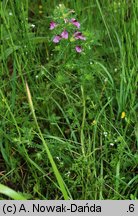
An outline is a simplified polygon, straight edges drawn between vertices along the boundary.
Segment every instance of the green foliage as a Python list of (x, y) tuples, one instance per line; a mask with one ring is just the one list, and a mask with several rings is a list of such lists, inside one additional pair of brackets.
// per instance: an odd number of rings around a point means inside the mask
[[(80, 199), (137, 199), (138, 191), (137, 187), (138, 181), (137, 173), (138, 161), (138, 120), (137, 116), (138, 110), (137, 86), (138, 82), (138, 49), (137, 36), (138, 2), (128, 1), (127, 5), (125, 0), (121, 1), (98, 0), (86, 1), (64, 1), (64, 5), (59, 5), (60, 1), (56, 0), (52, 1), (48, 0), (36, 1), (14, 1), (10, 0), (1, 2), (2, 26), (1, 30), (2, 50), (1, 54), (0, 105), (0, 178), (1, 184), (0, 188), (1, 198), (5, 199), (5, 195), (12, 199), (60, 199), (67, 198)], [(52, 43), (54, 36), (63, 32), (65, 28), (69, 33), (69, 38), (62, 40), (56, 44)], [(27, 80), (32, 97), (33, 105), (30, 110), (25, 84)], [(76, 30), (82, 32), (87, 40), (74, 40), (72, 36)], [(80, 30), (63, 19), (76, 19), (81, 25)], [(79, 54), (75, 50), (76, 45), (83, 46), (83, 51)], [(49, 29), (51, 20), (58, 24), (57, 28)], [(25, 195), (14, 191), (20, 191)]]
[(0, 193), (10, 197), (11, 198), (15, 200), (25, 200), (28, 198), (22, 195), (23, 194), (18, 193), (11, 189), (6, 186), (5, 186), (1, 184), (0, 185)]

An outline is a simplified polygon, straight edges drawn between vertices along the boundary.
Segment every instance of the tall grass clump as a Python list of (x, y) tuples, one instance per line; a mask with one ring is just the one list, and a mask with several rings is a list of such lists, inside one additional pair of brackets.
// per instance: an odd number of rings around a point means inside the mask
[(64, 5), (59, 0), (23, 1), (15, 1), (9, 0), (1, 2), (1, 15), (2, 19), (1, 30), (1, 38), (2, 44), (1, 48), (0, 111), (0, 187), (1, 199), (94, 199), (137, 199), (138, 169), (138, 99), (137, 95), (138, 87), (138, 45), (137, 41), (138, 29), (138, 1), (130, 1), (108, 0), (64, 1)]

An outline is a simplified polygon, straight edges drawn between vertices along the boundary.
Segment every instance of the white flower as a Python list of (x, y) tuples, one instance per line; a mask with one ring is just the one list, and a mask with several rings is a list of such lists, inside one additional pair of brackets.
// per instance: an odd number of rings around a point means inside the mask
[(13, 15), (12, 12), (9, 12), (9, 16), (12, 16)]
[(108, 134), (107, 132), (103, 132), (103, 134), (106, 138)]
[(35, 28), (35, 25), (33, 24), (30, 25), (32, 26), (30, 27)]
[(65, 174), (68, 178), (70, 175), (70, 171), (69, 171)]
[(114, 143), (110, 143), (110, 146), (114, 146)]

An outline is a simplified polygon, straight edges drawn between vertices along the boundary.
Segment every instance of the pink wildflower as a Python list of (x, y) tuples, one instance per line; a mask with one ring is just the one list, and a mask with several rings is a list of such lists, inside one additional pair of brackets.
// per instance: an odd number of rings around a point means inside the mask
[(65, 39), (68, 39), (68, 33), (65, 29), (61, 34), (61, 37)]
[(76, 52), (81, 53), (82, 51), (82, 50), (81, 46), (77, 46), (75, 47), (76, 51)]
[(81, 32), (75, 32), (74, 35), (75, 39), (87, 40), (85, 39), (87, 38), (83, 36)]
[(56, 23), (52, 21), (51, 23), (50, 21), (50, 30), (52, 30), (58, 25)]
[(60, 35), (56, 35), (53, 40), (54, 43), (59, 43), (59, 41), (60, 41), (62, 37)]
[(69, 21), (78, 28), (80, 28), (80, 23), (75, 19), (73, 18)]

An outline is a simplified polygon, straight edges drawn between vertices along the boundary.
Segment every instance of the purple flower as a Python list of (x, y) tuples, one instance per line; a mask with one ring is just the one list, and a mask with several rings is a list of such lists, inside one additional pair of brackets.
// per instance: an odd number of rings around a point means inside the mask
[(53, 40), (54, 43), (59, 43), (59, 41), (60, 41), (62, 37), (60, 35), (56, 35)]
[(76, 51), (76, 52), (81, 53), (82, 51), (82, 50), (81, 46), (77, 46), (75, 47)]
[(78, 28), (80, 28), (80, 23), (75, 19), (73, 18), (69, 21)]
[(68, 33), (65, 29), (61, 34), (61, 37), (65, 39), (68, 39)]
[(51, 23), (50, 21), (50, 30), (52, 30), (58, 25), (56, 23), (52, 21)]
[(74, 35), (75, 39), (77, 39), (86, 40), (86, 39), (82, 34), (81, 32), (75, 32)]

